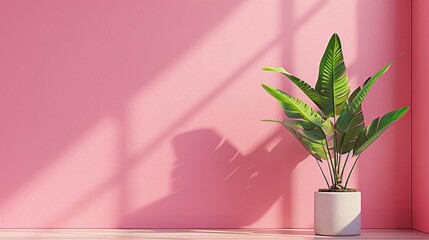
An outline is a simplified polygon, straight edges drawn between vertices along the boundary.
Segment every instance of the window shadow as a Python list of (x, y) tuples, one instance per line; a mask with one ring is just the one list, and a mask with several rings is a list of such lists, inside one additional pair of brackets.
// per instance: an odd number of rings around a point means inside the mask
[[(285, 55), (284, 62), (293, 60), (293, 32), (306, 22), (324, 2), (320, 1), (297, 23), (293, 22), (292, 1), (282, 2), (284, 34), (262, 49), (232, 75), (187, 112), (180, 116), (176, 122), (158, 134), (134, 156), (130, 156), (126, 149), (128, 143), (126, 133), (127, 125), (125, 109), (130, 96), (163, 80), (156, 78), (206, 34), (230, 14), (243, 1), (203, 1), (195, 0), (179, 1), (110, 1), (100, 6), (90, 1), (77, 4), (72, 1), (53, 4), (55, 12), (45, 4), (35, 5), (21, 29), (25, 37), (31, 36), (36, 31), (38, 37), (32, 42), (26, 39), (10, 38), (8, 44), (15, 44), (30, 52), (17, 54), (25, 60), (13, 56), (15, 51), (7, 52), (12, 58), (6, 67), (12, 67), (5, 79), (19, 79), (15, 81), (6, 80), (7, 93), (0, 96), (1, 115), (9, 117), (0, 124), (1, 132), (7, 139), (2, 146), (0, 203), (6, 200), (44, 169), (49, 167), (63, 151), (67, 149), (102, 118), (108, 116), (116, 119), (120, 129), (121, 154), (118, 159), (118, 169), (107, 181), (84, 194), (47, 226), (51, 227), (60, 225), (85, 209), (89, 202), (98, 199), (110, 189), (119, 187), (121, 192), (119, 210), (125, 213), (127, 208), (127, 172), (171, 133), (225, 89), (252, 63), (263, 56), (271, 47), (281, 41)], [(222, 142), (222, 136), (209, 129), (202, 129), (176, 136), (173, 143), (177, 156), (177, 165), (173, 173), (172, 194), (157, 202), (125, 217), (120, 225), (124, 227), (186, 226), (186, 222), (204, 227), (203, 222), (212, 226), (244, 226), (256, 222), (278, 198), (283, 197), (284, 225), (288, 225), (292, 205), (289, 198), (290, 174), (298, 162), (306, 157), (305, 152), (287, 131), (281, 129), (283, 140), (271, 151), (266, 151), (264, 145), (271, 137), (250, 154), (242, 154), (229, 141)], [(50, 189), (50, 194), (46, 199), (59, 195), (63, 189)], [(195, 157), (186, 153), (195, 151), (194, 145), (201, 146)], [(33, 66), (28, 69), (17, 68), (18, 64)], [(165, 214), (170, 214), (170, 220), (165, 220)], [(196, 210), (189, 209), (188, 203), (194, 206)], [(290, 70), (292, 64), (285, 64)], [(225, 220), (222, 216), (232, 216)], [(21, 69), (25, 74), (19, 75)]]
[[(16, 1), (1, 2), (1, 17), (10, 24), (2, 25), (1, 63), (1, 73), (2, 85), (0, 99), (0, 132), (2, 136), (0, 156), (0, 204), (7, 200), (18, 190), (44, 169), (48, 168), (65, 151), (102, 119), (122, 110), (131, 96), (152, 84), (156, 84), (155, 79), (191, 47), (213, 28), (224, 20), (242, 1), (238, 0), (226, 1), (204, 1), (190, 0), (184, 1), (149, 0), (143, 1)], [(55, 197), (58, 193), (53, 193), (46, 198)]]

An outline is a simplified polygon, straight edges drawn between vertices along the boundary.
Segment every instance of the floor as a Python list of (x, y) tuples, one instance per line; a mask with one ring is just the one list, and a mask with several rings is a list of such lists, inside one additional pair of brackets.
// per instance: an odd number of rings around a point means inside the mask
[[(244, 229), (230, 230), (144, 230), (126, 230), (106, 229), (102, 230), (98, 229), (58, 229), (52, 230), (48, 229), (44, 230), (26, 229), (2, 229), (0, 232), (0, 239), (25, 239), (29, 240), (38, 239), (55, 239), (57, 240), (64, 239), (68, 240), (73, 239), (142, 239), (165, 240), (191, 240), (198, 239), (211, 240), (232, 239), (236, 240), (259, 239), (271, 240), (272, 239), (329, 239), (334, 237), (319, 236), (315, 236), (312, 229), (279, 229), (249, 230)], [(429, 239), (429, 235), (415, 230), (407, 229), (365, 229), (360, 236), (348, 237), (336, 237), (336, 239)]]

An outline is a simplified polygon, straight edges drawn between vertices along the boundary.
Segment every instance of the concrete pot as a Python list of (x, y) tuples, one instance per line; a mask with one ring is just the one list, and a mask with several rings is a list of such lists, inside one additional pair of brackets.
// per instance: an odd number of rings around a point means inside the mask
[(361, 192), (315, 192), (314, 197), (314, 228), (315, 234), (320, 235), (344, 236), (359, 235), (361, 231)]

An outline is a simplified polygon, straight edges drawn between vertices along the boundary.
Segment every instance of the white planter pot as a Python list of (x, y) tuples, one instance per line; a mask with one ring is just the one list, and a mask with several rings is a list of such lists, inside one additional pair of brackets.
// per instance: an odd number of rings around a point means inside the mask
[(361, 192), (315, 192), (314, 197), (314, 230), (316, 235), (333, 235), (340, 236), (359, 235), (361, 231)]

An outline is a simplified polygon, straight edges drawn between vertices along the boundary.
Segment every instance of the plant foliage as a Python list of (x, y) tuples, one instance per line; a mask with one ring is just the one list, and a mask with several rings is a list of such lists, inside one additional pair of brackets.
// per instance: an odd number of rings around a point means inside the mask
[[(375, 119), (366, 127), (361, 106), (365, 98), (375, 83), (390, 67), (391, 63), (387, 64), (373, 76), (367, 79), (362, 87), (358, 87), (351, 93), (350, 86), (346, 70), (340, 39), (337, 34), (333, 34), (327, 46), (320, 63), (318, 79), (315, 88), (280, 67), (267, 67), (262, 70), (281, 73), (305, 93), (321, 111), (316, 110), (301, 100), (293, 97), (279, 89), (262, 84), (263, 88), (272, 96), (277, 99), (280, 105), (289, 119), (281, 121), (275, 120), (263, 120), (263, 121), (279, 123), (289, 130), (312, 156), (317, 160), (318, 164), (324, 160), (328, 161), (328, 170), (331, 177), (331, 184), (327, 179), (322, 168), (320, 168), (329, 189), (347, 189), (348, 180), (361, 153), (365, 150), (385, 131), (396, 121), (403, 117), (408, 112), (408, 107), (403, 107), (388, 113), (381, 117)], [(344, 172), (350, 155), (356, 159), (349, 173), (346, 181), (343, 185)], [(341, 157), (346, 154), (345, 162), (341, 163)]]

